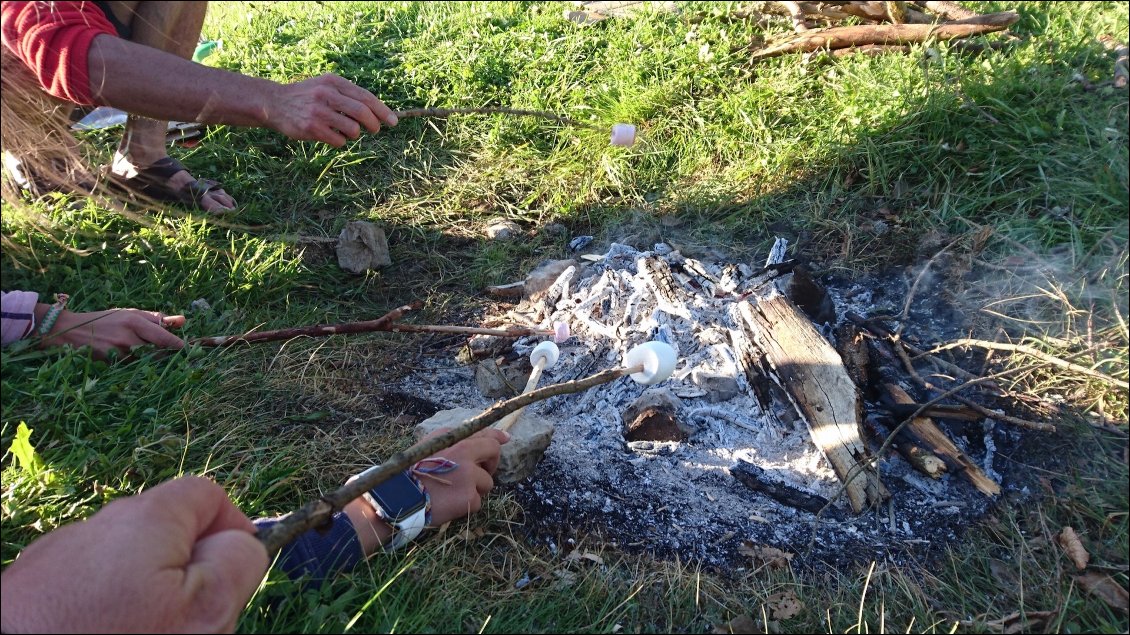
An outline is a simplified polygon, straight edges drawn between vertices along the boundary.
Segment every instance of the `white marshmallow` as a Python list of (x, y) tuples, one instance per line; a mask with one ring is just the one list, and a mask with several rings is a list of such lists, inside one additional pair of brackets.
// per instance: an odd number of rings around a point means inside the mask
[(540, 362), (543, 366), (543, 369), (551, 367), (558, 361), (560, 352), (558, 347), (553, 342), (547, 341), (543, 341), (534, 348), (530, 355), (531, 364), (536, 367)]
[(664, 381), (670, 377), (676, 365), (677, 357), (675, 350), (668, 344), (658, 341), (650, 341), (639, 345), (630, 350), (625, 356), (623, 362), (625, 369), (643, 365), (643, 370), (629, 376), (639, 384), (652, 385)]
[(630, 147), (634, 145), (636, 138), (636, 129), (634, 125), (628, 124), (616, 124), (612, 127), (611, 138), (611, 143), (613, 146), (626, 147)]

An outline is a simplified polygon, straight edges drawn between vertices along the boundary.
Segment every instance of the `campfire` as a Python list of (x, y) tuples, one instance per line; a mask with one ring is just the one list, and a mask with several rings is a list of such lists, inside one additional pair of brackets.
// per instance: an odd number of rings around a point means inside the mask
[[(525, 298), (498, 321), (548, 330), (556, 322), (568, 323), (573, 337), (560, 345), (560, 359), (543, 373), (543, 384), (574, 380), (617, 365), (629, 349), (648, 341), (666, 342), (679, 358), (672, 378), (655, 386), (642, 386), (625, 377), (580, 393), (556, 396), (528, 407), (526, 416), (547, 428), (546, 443), (519, 462), (524, 468), (499, 474), (512, 483), (539, 533), (552, 544), (570, 539), (572, 531), (597, 531), (613, 544), (718, 564), (731, 562), (745, 542), (793, 551), (812, 548), (819, 558), (872, 557), (893, 550), (943, 543), (989, 506), (1002, 490), (996, 451), (1020, 441), (1016, 427), (995, 425), (972, 407), (921, 403), (910, 395), (917, 388), (898, 367), (899, 353), (878, 325), (858, 315), (871, 294), (850, 288), (825, 290), (785, 256), (785, 243), (780, 239), (765, 264), (699, 262), (661, 243), (648, 252), (614, 243), (605, 254), (548, 263), (523, 283), (494, 289), (500, 294), (516, 288)], [(445, 358), (405, 382), (441, 408), (485, 408), (498, 398), (519, 393), (530, 371), (527, 355), (545, 336), (509, 338), (474, 336), (457, 364)], [(932, 417), (958, 422), (960, 435), (947, 434)], [(476, 411), (456, 410), (449, 424)]]

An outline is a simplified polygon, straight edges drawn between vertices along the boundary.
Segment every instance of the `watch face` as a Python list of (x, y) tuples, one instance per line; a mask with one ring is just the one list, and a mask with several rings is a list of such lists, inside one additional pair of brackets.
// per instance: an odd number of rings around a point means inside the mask
[(394, 522), (408, 517), (425, 507), (425, 497), (423, 492), (407, 474), (402, 472), (370, 490), (369, 494), (373, 500), (379, 507), (386, 519)]

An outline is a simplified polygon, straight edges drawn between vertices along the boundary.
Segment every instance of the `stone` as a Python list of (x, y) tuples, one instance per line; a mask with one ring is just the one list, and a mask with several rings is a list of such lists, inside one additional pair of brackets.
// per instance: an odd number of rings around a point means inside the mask
[(372, 223), (365, 221), (351, 221), (344, 227), (339, 235), (336, 251), (339, 266), (344, 270), (353, 273), (360, 274), (392, 264), (384, 231)]
[(545, 261), (528, 274), (524, 282), (523, 293), (528, 298), (532, 298), (543, 292), (551, 286), (565, 270), (572, 266), (578, 266), (577, 261), (569, 259)]
[[(511, 436), (510, 441), (502, 446), (499, 464), (494, 476), (494, 482), (508, 484), (515, 483), (522, 480), (531, 474), (551, 442), (554, 431), (552, 424), (525, 410), (509, 431)], [(478, 409), (462, 408), (456, 408), (441, 411), (416, 426), (414, 431), (417, 441), (442, 428), (454, 428), (484, 411)]]
[(834, 304), (825, 287), (815, 279), (807, 268), (798, 265), (793, 270), (792, 274), (784, 286), (784, 293), (793, 302), (817, 325), (836, 323), (836, 312)]
[(511, 397), (521, 393), (532, 370), (528, 358), (522, 357), (509, 363), (500, 363), (495, 359), (485, 359), (475, 366), (475, 382), (480, 392), (484, 397), (493, 398)]
[(522, 233), (521, 229), (517, 224), (512, 221), (501, 218), (493, 218), (488, 221), (485, 230), (486, 235), (489, 239), (496, 240), (512, 240), (519, 237)]
[(652, 441), (680, 442), (686, 440), (688, 433), (679, 423), (676, 414), (682, 403), (668, 387), (647, 390), (622, 413), (623, 427), (623, 436), (627, 442)]
[(568, 230), (564, 224), (553, 222), (545, 225), (542, 229), (542, 233), (548, 237), (557, 238), (562, 238), (568, 235)]
[(710, 365), (699, 366), (690, 373), (690, 381), (705, 392), (705, 396), (708, 402), (716, 403), (734, 398), (741, 392), (737, 377), (739, 370), (728, 347), (720, 344), (711, 345)]

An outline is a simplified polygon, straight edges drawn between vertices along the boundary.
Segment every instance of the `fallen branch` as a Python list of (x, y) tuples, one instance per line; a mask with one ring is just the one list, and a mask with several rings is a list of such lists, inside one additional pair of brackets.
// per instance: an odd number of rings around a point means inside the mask
[(547, 386), (498, 403), (455, 428), (396, 453), (386, 461), (363, 472), (338, 489), (315, 500), (284, 516), (275, 524), (258, 532), (257, 536), (272, 556), (284, 546), (306, 531), (323, 526), (347, 504), (394, 475), (403, 471), (417, 462), (449, 447), (502, 419), (507, 415), (531, 404), (554, 396), (579, 392), (642, 370), (638, 367), (609, 369), (586, 378)]
[(939, 345), (923, 353), (931, 354), (958, 347), (976, 347), (991, 350), (1004, 351), (1024, 354), (1041, 360), (1057, 367), (1079, 373), (1105, 382), (1124, 389), (1130, 389), (1130, 383), (1116, 378), (1094, 369), (1067, 361), (1026, 345), (1022, 345), (967, 338), (963, 338), (943, 345)]
[(400, 119), (423, 117), (445, 118), (453, 114), (500, 114), (541, 118), (558, 122), (565, 125), (581, 127), (597, 130), (604, 130), (598, 126), (572, 119), (549, 112), (498, 107), (469, 108), (419, 108), (396, 111), (395, 115)]
[(752, 54), (752, 62), (797, 52), (810, 52), (822, 49), (835, 49), (872, 44), (883, 45), (896, 45), (919, 44), (931, 39), (948, 40), (1004, 30), (1019, 19), (1018, 13), (1005, 12), (974, 17), (970, 19), (933, 25), (929, 24), (899, 24), (861, 25), (813, 30)]
[(802, 33), (808, 31), (810, 28), (806, 22), (802, 11), (798, 3), (794, 1), (781, 1), (779, 3), (788, 13), (793, 23), (793, 26), (796, 33)]
[(268, 331), (250, 332), (240, 335), (204, 337), (192, 339), (187, 343), (207, 347), (225, 347), (234, 345), (286, 340), (298, 337), (317, 337), (344, 334), (375, 332), (417, 332), (491, 335), (495, 336), (513, 338), (526, 336), (553, 335), (553, 331), (526, 327), (512, 326), (505, 329), (497, 329), (444, 325), (420, 325), (402, 324), (395, 322), (408, 311), (420, 308), (419, 302), (402, 306), (375, 320), (327, 325), (296, 327)]

